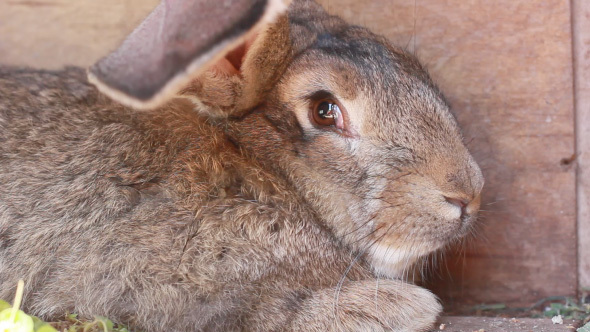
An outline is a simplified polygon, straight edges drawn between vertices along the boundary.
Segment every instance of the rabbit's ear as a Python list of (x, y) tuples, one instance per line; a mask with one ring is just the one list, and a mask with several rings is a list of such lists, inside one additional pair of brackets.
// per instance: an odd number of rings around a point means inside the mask
[(215, 63), (223, 70), (224, 60), (228, 52), (246, 47), (263, 28), (287, 8), (289, 0), (162, 0), (158, 7), (127, 38), (118, 49), (91, 67), (89, 71), (89, 80), (110, 97), (124, 104), (138, 108), (154, 108), (172, 97), (205, 69)]

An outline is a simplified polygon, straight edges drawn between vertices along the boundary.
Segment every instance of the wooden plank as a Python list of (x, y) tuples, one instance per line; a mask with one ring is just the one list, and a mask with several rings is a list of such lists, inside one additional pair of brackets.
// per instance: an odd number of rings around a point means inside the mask
[(158, 0), (1, 0), (0, 4), (0, 63), (9, 65), (28, 66), (39, 68), (56, 69), (65, 65), (88, 66), (117, 46), (122, 40), (159, 2)]
[(563, 324), (553, 324), (551, 319), (511, 318), (474, 317), (442, 317), (437, 324), (436, 329), (431, 332), (437, 331), (452, 332), (508, 332), (567, 332), (574, 332), (573, 321), (564, 321)]
[(578, 260), (579, 282), (580, 288), (590, 290), (590, 2), (583, 0), (573, 0), (574, 46), (575, 78), (577, 151), (578, 175)]
[(414, 51), (423, 61), (450, 101), (464, 130), (468, 146), (482, 167), (486, 178), (481, 233), (461, 256), (455, 255), (448, 260), (448, 268), (441, 267), (442, 283), (437, 286), (437, 292), (450, 303), (483, 302), (503, 302), (516, 305), (528, 305), (540, 298), (552, 295), (576, 295), (576, 224), (575, 167), (568, 161), (574, 152), (574, 127), (570, 9), (568, 1), (552, 0), (530, 2), (526, 0), (442, 0), (438, 1), (388, 0), (371, 1), (343, 0), (322, 0), (326, 7), (351, 21), (367, 26)]

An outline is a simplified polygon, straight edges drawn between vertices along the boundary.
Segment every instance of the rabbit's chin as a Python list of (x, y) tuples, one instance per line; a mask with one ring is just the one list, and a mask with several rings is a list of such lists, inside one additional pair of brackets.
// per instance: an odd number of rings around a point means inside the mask
[(406, 279), (411, 276), (414, 265), (419, 259), (431, 253), (439, 248), (439, 246), (427, 244), (419, 245), (415, 244), (410, 247), (398, 247), (376, 243), (369, 252), (368, 259), (375, 273), (380, 276), (395, 279)]

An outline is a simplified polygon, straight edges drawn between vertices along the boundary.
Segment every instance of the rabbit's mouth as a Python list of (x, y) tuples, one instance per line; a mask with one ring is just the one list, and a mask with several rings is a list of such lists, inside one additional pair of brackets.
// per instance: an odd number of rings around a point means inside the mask
[(395, 204), (388, 205), (398, 206), (394, 209), (383, 210), (381, 216), (376, 218), (370, 238), (370, 244), (367, 248), (367, 258), (377, 275), (392, 278), (407, 278), (411, 273), (415, 264), (432, 253), (442, 249), (462, 238), (470, 232), (476, 219), (480, 204), (481, 196), (478, 189), (476, 196), (468, 201), (457, 199), (439, 190), (428, 190), (423, 186), (418, 195), (414, 195), (408, 192)]

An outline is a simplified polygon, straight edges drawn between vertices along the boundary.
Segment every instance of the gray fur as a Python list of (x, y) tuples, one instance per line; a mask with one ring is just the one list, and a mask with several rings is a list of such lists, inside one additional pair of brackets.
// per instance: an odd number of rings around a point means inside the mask
[[(0, 67), (0, 298), (11, 299), (18, 279), (25, 279), (24, 310), (48, 320), (72, 311), (86, 317), (100, 315), (145, 331), (425, 331), (431, 327), (441, 309), (436, 297), (426, 290), (400, 280), (415, 261), (465, 235), (476, 216), (484, 178), (462, 142), (459, 129), (440, 93), (414, 58), (367, 31), (325, 14), (317, 4), (305, 0), (292, 3), (288, 17), (282, 17), (261, 36), (246, 57), (241, 78), (207, 71), (180, 93), (197, 103), (175, 98), (157, 110), (137, 111), (108, 100), (87, 83), (82, 70), (74, 68), (50, 72)], [(333, 131), (310, 127), (306, 119), (307, 96), (321, 86), (346, 103), (351, 119), (362, 118), (357, 137), (345, 137)], [(470, 202), (461, 218), (452, 217), (455, 207), (444, 198), (454, 197)], [(408, 256), (397, 262), (383, 260), (397, 257), (401, 247)]]

